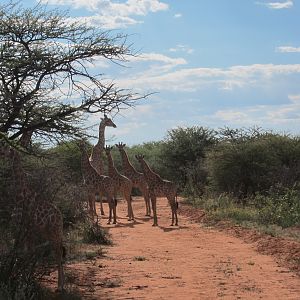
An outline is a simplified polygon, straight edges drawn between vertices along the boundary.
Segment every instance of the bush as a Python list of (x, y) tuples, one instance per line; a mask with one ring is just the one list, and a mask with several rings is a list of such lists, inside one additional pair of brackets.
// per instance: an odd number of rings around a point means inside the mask
[(249, 196), (255, 196), (256, 193), (267, 194), (270, 188), (275, 185), (280, 183), (289, 186), (293, 185), (300, 177), (300, 144), (298, 139), (266, 133), (256, 134), (258, 135), (244, 136), (241, 134), (240, 138), (222, 139), (220, 143), (209, 152), (207, 162), (211, 184), (217, 191), (231, 193), (236, 197), (245, 202)]
[(206, 151), (216, 143), (216, 132), (210, 129), (204, 127), (194, 126), (195, 127), (183, 128), (179, 127), (169, 131), (162, 148), (161, 156), (161, 160), (165, 168), (169, 174), (169, 178), (178, 184), (183, 189), (188, 185), (191, 191), (191, 184), (196, 186), (194, 188), (197, 194), (202, 193), (203, 187), (206, 183), (206, 172), (204, 166), (204, 159), (206, 155)]
[(41, 294), (41, 288), (38, 281), (45, 275), (45, 260), (44, 258), (48, 250), (46, 243), (35, 247), (31, 247), (28, 251), (23, 250), (23, 238), (19, 237), (20, 240), (15, 242), (12, 248), (6, 250), (9, 250), (0, 254), (0, 299), (11, 300), (18, 299), (22, 300), (33, 299), (42, 299)]
[(99, 224), (92, 222), (87, 222), (84, 227), (83, 234), (83, 242), (87, 243), (98, 244), (107, 245), (111, 245), (112, 243), (110, 236), (108, 232), (108, 231), (103, 228), (100, 227)]
[(296, 189), (287, 189), (284, 194), (274, 194), (267, 196), (257, 196), (255, 200), (259, 209), (259, 221), (263, 224), (275, 224), (280, 226), (284, 228), (296, 225), (300, 225), (300, 191)]

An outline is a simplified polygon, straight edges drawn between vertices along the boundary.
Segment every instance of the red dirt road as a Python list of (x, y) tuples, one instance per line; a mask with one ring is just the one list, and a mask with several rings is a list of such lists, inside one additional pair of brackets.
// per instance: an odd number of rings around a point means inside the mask
[(159, 227), (152, 227), (152, 220), (144, 216), (144, 204), (141, 198), (135, 198), (133, 204), (136, 222), (128, 222), (126, 218), (126, 204), (121, 200), (118, 205), (119, 224), (115, 225), (106, 225), (106, 217), (101, 221), (103, 226), (109, 228), (114, 244), (113, 246), (104, 247), (105, 257), (69, 265), (65, 268), (75, 276), (75, 284), (85, 299), (210, 299), (300, 299), (300, 277), (283, 267), (278, 266), (275, 260), (270, 256), (259, 254), (252, 244), (248, 244), (237, 238), (223, 232), (194, 223), (184, 216), (179, 216), (179, 227), (169, 227), (171, 211), (165, 198), (158, 199), (158, 217)]

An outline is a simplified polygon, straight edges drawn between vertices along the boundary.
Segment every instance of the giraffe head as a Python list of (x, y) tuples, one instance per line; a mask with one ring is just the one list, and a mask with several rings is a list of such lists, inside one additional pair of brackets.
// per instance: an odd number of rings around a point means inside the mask
[(107, 127), (112, 127), (116, 128), (117, 127), (113, 121), (105, 114), (104, 113), (104, 118), (101, 118), (101, 121), (100, 125)]
[(139, 163), (140, 161), (140, 163), (144, 161), (144, 155), (138, 154), (139, 155), (135, 155), (135, 156), (138, 161)]
[(106, 155), (109, 155), (111, 151), (113, 148), (113, 146), (105, 146), (104, 150), (105, 150)]
[(120, 150), (125, 149), (123, 148), (127, 145), (125, 143), (119, 142), (119, 143), (114, 145)]

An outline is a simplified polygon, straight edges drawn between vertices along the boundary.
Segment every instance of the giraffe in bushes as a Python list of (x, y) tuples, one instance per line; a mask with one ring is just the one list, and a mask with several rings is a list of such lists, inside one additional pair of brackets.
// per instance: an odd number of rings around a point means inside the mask
[(157, 197), (166, 197), (171, 207), (172, 215), (172, 221), (171, 226), (173, 226), (175, 220), (175, 225), (178, 226), (178, 221), (177, 212), (178, 204), (176, 199), (177, 191), (177, 187), (173, 182), (162, 179), (159, 175), (152, 170), (146, 162), (143, 155), (136, 155), (136, 158), (139, 162), (141, 166), (149, 187), (149, 193), (152, 205), (154, 222), (153, 226), (158, 226), (157, 217), (156, 205)]
[[(98, 140), (97, 144), (93, 147), (92, 152), (89, 159), (92, 166), (97, 172), (100, 175), (105, 175), (104, 169), (103, 156), (103, 152), (105, 144), (105, 128), (107, 127), (111, 127), (116, 128), (116, 126), (113, 121), (104, 114), (104, 118), (101, 118), (101, 121), (99, 125), (99, 131)], [(103, 205), (102, 201), (103, 191), (99, 191), (99, 195), (100, 207), (101, 215), (104, 215)], [(96, 211), (95, 206), (93, 209)]]
[[(15, 207), (13, 213), (13, 221), (16, 222), (20, 232), (26, 231), (24, 238), (24, 246), (32, 245), (33, 240), (36, 236), (40, 236), (50, 244), (54, 251), (58, 270), (58, 290), (62, 291), (64, 287), (64, 281), (63, 258), (64, 253), (63, 240), (63, 218), (59, 209), (49, 201), (41, 199), (38, 196), (31, 188), (29, 184), (28, 179), (22, 165), (20, 151), (13, 147), (9, 146), (2, 140), (0, 147), (1, 156), (8, 162), (11, 168), (15, 194)], [(32, 132), (28, 131), (27, 133), (23, 134), (19, 142), (23, 149), (28, 147), (31, 139)]]
[(146, 217), (151, 215), (150, 201), (149, 196), (149, 190), (147, 182), (144, 174), (137, 171), (134, 167), (129, 160), (128, 156), (124, 148), (125, 148), (126, 144), (122, 143), (119, 143), (115, 145), (119, 150), (121, 155), (124, 175), (130, 179), (133, 183), (133, 187), (138, 188), (141, 192), (144, 198), (145, 202), (146, 214), (145, 212)]

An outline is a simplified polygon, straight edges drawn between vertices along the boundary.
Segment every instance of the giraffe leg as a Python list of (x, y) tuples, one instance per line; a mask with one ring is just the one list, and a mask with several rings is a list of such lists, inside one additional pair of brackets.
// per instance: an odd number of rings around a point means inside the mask
[(132, 198), (130, 194), (130, 202), (131, 216), (131, 220), (135, 221), (134, 220), (134, 215), (132, 205)]
[(107, 224), (110, 224), (112, 219), (112, 204), (113, 206), (112, 201), (110, 198), (106, 198), (108, 199), (109, 209), (109, 216)]
[(153, 211), (153, 217), (154, 221), (152, 226), (158, 226), (157, 218), (156, 205), (156, 196), (151, 196), (152, 207)]
[(142, 187), (141, 190), (142, 193), (144, 198), (146, 211), (145, 215), (147, 216), (151, 216), (150, 199), (149, 195), (149, 191), (147, 187)]
[(178, 226), (178, 218), (177, 214), (178, 204), (176, 201), (175, 204), (174, 210), (175, 216), (175, 226)]
[(96, 200), (97, 199), (93, 198), (93, 216), (96, 215), (94, 216), (98, 216), (96, 209)]
[(89, 208), (89, 213), (93, 219), (94, 213), (94, 202), (93, 198), (94, 196), (90, 194), (88, 196), (88, 200), (89, 206), (88, 204)]
[(105, 215), (103, 207), (103, 194), (101, 193), (99, 193), (100, 210), (101, 214), (101, 215)]
[(125, 198), (127, 202), (128, 214), (128, 221), (134, 220), (133, 210), (132, 207), (132, 201), (131, 192), (129, 191), (125, 191), (124, 194), (124, 198)]
[(174, 226), (174, 220), (176, 207), (175, 200), (176, 199), (168, 198), (170, 206), (171, 206), (172, 217), (172, 221), (171, 226)]
[(113, 203), (113, 207), (112, 205), (113, 213), (113, 224), (116, 224), (117, 223), (116, 218), (116, 203), (117, 205), (116, 200), (115, 198), (112, 199)]
[(58, 267), (58, 284), (57, 291), (62, 292), (64, 289), (64, 280), (65, 282), (63, 267), (63, 247), (61, 242), (55, 245), (55, 250)]

